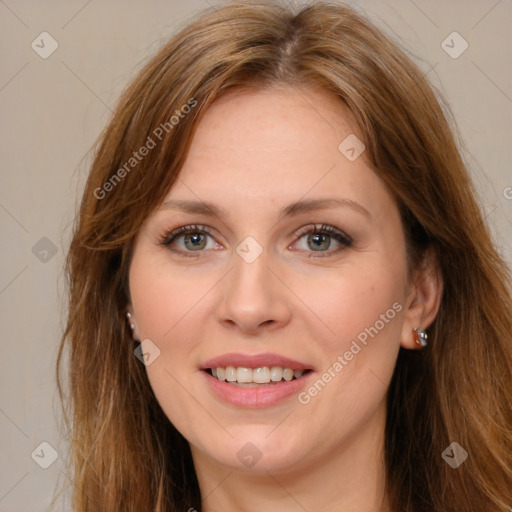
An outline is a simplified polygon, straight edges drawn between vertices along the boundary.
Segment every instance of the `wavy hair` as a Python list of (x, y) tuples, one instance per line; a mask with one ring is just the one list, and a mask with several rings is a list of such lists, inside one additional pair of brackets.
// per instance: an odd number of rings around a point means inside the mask
[[(437, 258), (445, 285), (440, 310), (431, 328), (428, 348), (420, 352), (401, 349), (389, 390), (385, 445), (387, 491), (392, 509), (403, 512), (508, 512), (512, 504), (512, 311), (510, 273), (494, 246), (451, 127), (451, 118), (421, 71), (398, 45), (350, 7), (336, 3), (314, 2), (294, 11), (275, 2), (234, 2), (202, 13), (171, 39), (141, 71), (122, 96), (97, 145), (76, 222), (66, 264), (69, 292), (69, 314), (57, 361), (57, 377), (67, 425), (71, 432), (69, 465), (74, 486), (73, 505), (76, 512), (102, 511), (173, 512), (201, 508), (200, 494), (188, 443), (164, 415), (151, 389), (144, 366), (134, 356), (135, 346), (123, 315), (129, 298), (128, 275), (133, 243), (139, 229), (176, 181), (198, 123), (209, 106), (226, 91), (284, 85), (297, 88), (316, 87), (336, 97), (350, 107), (362, 134), (367, 157), (375, 172), (387, 185), (399, 206), (406, 238), (409, 270), (417, 269), (429, 254)], [(470, 454), (466, 462), (454, 471), (440, 454), (455, 440)], [(127, 165), (134, 152), (149, 142), (148, 136), (157, 144), (141, 159)], [(195, 101), (196, 105), (175, 124), (169, 122)]]

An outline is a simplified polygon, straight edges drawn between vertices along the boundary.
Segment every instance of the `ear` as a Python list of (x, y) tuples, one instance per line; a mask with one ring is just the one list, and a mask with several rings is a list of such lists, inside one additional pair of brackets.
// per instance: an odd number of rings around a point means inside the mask
[(428, 251), (419, 267), (414, 273), (412, 278), (408, 286), (408, 290), (401, 336), (401, 347), (409, 349), (418, 349), (422, 348), (416, 341), (415, 328), (425, 329), (432, 324), (438, 312), (441, 303), (443, 291), (443, 281), (437, 258), (433, 251)]
[(140, 337), (136, 319), (132, 304), (128, 304), (125, 309), (125, 315), (128, 326), (132, 334), (132, 338), (135, 340), (140, 340)]

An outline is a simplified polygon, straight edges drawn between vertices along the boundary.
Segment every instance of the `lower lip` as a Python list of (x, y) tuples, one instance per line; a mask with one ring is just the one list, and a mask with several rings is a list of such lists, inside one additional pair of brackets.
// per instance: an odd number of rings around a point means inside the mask
[(273, 406), (285, 400), (290, 397), (299, 393), (314, 372), (311, 371), (297, 379), (289, 381), (282, 381), (276, 384), (262, 385), (255, 387), (241, 387), (220, 380), (212, 376), (207, 371), (202, 371), (212, 391), (222, 400), (237, 407), (248, 408), (261, 408)]

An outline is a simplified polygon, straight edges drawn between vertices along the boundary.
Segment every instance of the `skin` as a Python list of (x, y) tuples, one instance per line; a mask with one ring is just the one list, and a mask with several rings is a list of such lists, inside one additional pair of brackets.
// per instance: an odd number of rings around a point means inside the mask
[[(363, 155), (351, 162), (337, 148), (350, 133), (362, 138), (347, 107), (325, 93), (309, 89), (273, 88), (227, 94), (216, 102), (201, 120), (179, 180), (165, 199), (212, 202), (226, 212), (219, 217), (162, 207), (149, 218), (137, 237), (129, 278), (135, 339), (150, 339), (160, 349), (160, 356), (146, 368), (154, 392), (167, 417), (189, 441), (206, 511), (307, 510), (372, 512), (390, 511), (384, 490), (385, 474), (383, 462), (386, 394), (400, 346), (417, 350), (412, 329), (430, 325), (438, 310), (442, 286), (437, 267), (432, 263), (408, 279), (405, 241), (397, 204)], [(367, 327), (373, 326), (395, 303), (401, 308), (378, 332), (308, 404), (300, 403), (296, 395), (267, 408), (249, 409), (227, 404), (212, 393), (199, 366), (210, 358), (234, 351), (249, 354), (271, 352), (308, 363), (315, 371), (315, 382)], [(299, 200), (345, 198), (362, 205), (367, 214), (345, 205), (310, 211), (279, 219), (281, 209)], [(333, 226), (353, 238), (348, 247), (331, 238), (327, 249), (316, 251), (307, 234), (296, 236), (298, 230), (312, 224)], [(159, 242), (177, 227), (190, 224), (211, 227), (204, 249), (193, 251), (180, 236), (168, 247)], [(247, 236), (252, 236), (264, 250), (254, 262), (246, 263), (235, 250)], [(251, 468), (243, 466), (236, 453), (249, 441), (261, 452), (261, 459)]]

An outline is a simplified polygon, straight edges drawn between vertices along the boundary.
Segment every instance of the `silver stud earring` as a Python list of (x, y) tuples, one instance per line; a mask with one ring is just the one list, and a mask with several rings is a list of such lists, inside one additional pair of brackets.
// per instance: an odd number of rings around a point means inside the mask
[(428, 342), (427, 341), (428, 335), (426, 330), (418, 328), (414, 328), (415, 338), (415, 342), (419, 345), (423, 347), (427, 346)]
[(131, 320), (131, 315), (128, 311), (126, 314), (126, 318), (127, 317), (129, 323), (130, 329), (133, 330), (135, 326), (134, 325), (130, 320)]

